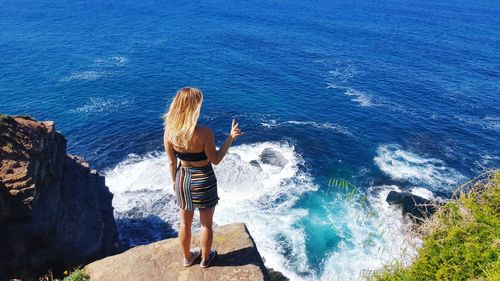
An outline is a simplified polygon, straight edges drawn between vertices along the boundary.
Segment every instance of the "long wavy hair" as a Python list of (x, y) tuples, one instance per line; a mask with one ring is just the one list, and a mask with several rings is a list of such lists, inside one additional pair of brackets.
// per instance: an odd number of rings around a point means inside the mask
[(171, 103), (168, 111), (164, 116), (164, 129), (166, 130), (167, 140), (174, 145), (180, 147), (184, 148), (188, 147), (198, 120), (203, 99), (203, 94), (199, 89), (192, 87), (184, 87), (179, 90)]

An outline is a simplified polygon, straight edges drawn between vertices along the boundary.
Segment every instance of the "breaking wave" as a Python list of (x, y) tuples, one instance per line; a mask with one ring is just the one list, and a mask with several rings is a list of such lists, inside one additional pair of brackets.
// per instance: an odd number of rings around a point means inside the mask
[(441, 160), (433, 158), (427, 158), (408, 151), (403, 150), (399, 145), (381, 145), (377, 150), (377, 155), (374, 160), (379, 169), (395, 180), (403, 181), (407, 181), (413, 184), (429, 188), (431, 191), (435, 190), (444, 191), (449, 191), (466, 178), (454, 169), (449, 167)]

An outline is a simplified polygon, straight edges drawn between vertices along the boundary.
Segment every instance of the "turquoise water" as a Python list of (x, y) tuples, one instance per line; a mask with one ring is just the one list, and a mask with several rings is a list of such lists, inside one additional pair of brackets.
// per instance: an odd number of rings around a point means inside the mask
[[(161, 116), (174, 93), (182, 86), (191, 85), (201, 88), (206, 96), (199, 123), (212, 127), (221, 146), (229, 129), (231, 118), (237, 118), (246, 134), (235, 145), (224, 162), (216, 167), (221, 197), (215, 218), (217, 224), (239, 221), (246, 222), (268, 266), (282, 271), (293, 280), (355, 280), (363, 270), (378, 268), (386, 261), (400, 256), (405, 225), (396, 211), (384, 204), (384, 196), (389, 190), (400, 189), (431, 197), (447, 196), (455, 185), (488, 168), (500, 165), (500, 57), (499, 4), (494, 1), (380, 1), (373, 3), (342, 1), (254, 1), (247, 3), (216, 1), (194, 3), (174, 2), (145, 1), (0, 1), (0, 113), (29, 114), (40, 120), (51, 119), (67, 138), (69, 152), (81, 155), (107, 176), (107, 183), (115, 194), (115, 213), (123, 241), (133, 246), (176, 235), (177, 220), (162, 147)], [(368, 195), (368, 203), (346, 199), (346, 191), (327, 185), (332, 176), (347, 179)], [(380, 220), (391, 233), (373, 240), (380, 231)], [(273, 155), (271, 160), (261, 157), (263, 150)], [(379, 217), (368, 216), (373, 209)]]

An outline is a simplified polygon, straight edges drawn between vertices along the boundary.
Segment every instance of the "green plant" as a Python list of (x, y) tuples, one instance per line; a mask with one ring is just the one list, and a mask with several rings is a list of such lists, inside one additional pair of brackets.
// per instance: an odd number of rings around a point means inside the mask
[[(90, 278), (83, 268), (76, 268), (71, 272), (66, 271), (65, 270), (64, 275), (68, 275), (62, 281), (89, 281), (91, 279)], [(54, 275), (50, 269), (48, 273), (43, 276), (39, 278), (39, 281), (60, 281), (62, 280), (54, 277)]]
[(352, 202), (354, 200), (359, 200), (362, 206), (367, 206), (367, 196), (355, 185), (344, 179), (340, 178), (330, 178), (328, 185), (330, 187), (335, 187), (339, 188), (344, 191), (346, 203)]
[(83, 268), (77, 268), (68, 276), (63, 279), (63, 281), (86, 281), (90, 280), (90, 278)]
[(418, 254), (411, 266), (405, 267), (397, 263), (388, 265), (380, 271), (374, 273), (369, 279), (380, 280), (500, 280), (500, 263), (499, 259), (500, 241), (500, 169), (488, 173), (460, 187), (456, 193), (456, 199), (449, 202), (439, 209), (434, 216), (425, 221), (422, 227), (424, 235), (422, 247), (418, 250)]

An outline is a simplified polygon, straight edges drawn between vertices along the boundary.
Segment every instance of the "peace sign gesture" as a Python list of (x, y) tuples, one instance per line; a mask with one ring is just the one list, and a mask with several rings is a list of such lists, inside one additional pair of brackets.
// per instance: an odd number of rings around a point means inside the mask
[(239, 136), (243, 134), (239, 128), (239, 123), (237, 123), (235, 119), (232, 119), (232, 123), (231, 127), (230, 136), (233, 140), (237, 138)]

